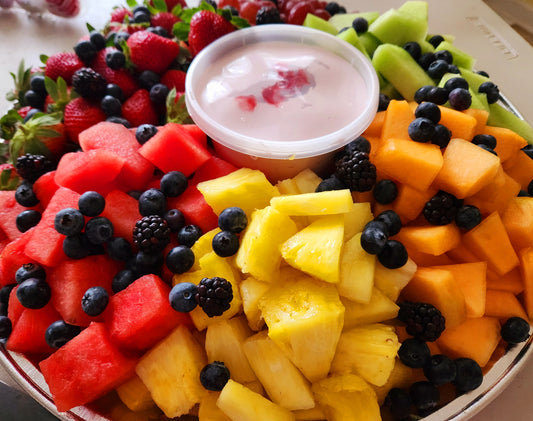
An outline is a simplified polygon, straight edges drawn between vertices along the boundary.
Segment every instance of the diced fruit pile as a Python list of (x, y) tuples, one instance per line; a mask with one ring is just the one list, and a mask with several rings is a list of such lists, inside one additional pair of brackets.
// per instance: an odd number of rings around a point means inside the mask
[[(78, 42), (72, 52), (49, 56), (43, 69), (20, 71), (13, 109), (1, 119), (7, 161), (2, 168), (0, 222), (0, 335), (8, 350), (24, 354), (39, 365), (59, 412), (84, 404), (112, 420), (173, 419), (191, 414), (202, 420), (372, 420), (422, 417), (481, 385), (483, 376), (508, 348), (528, 340), (533, 310), (533, 173), (533, 129), (501, 105), (496, 84), (473, 70), (474, 59), (453, 45), (452, 38), (427, 35), (427, 3), (413, 0), (385, 13), (348, 14), (337, 4), (307, 0), (282, 2), (226, 1), (190, 10), (176, 0), (154, 0), (139, 7), (115, 9), (107, 27)], [(380, 108), (368, 129), (335, 156), (331, 174), (317, 174), (308, 169), (286, 180), (270, 180), (257, 169), (238, 168), (216, 156), (205, 134), (189, 120), (181, 98), (188, 62), (206, 45), (240, 26), (281, 21), (323, 29), (353, 44), (371, 59), (381, 80)]]

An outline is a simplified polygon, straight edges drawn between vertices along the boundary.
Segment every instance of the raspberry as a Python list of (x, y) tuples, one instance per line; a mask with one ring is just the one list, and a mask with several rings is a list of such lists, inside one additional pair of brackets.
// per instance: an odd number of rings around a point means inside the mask
[(54, 166), (52, 162), (42, 155), (37, 155), (28, 153), (17, 158), (16, 166), (16, 170), (20, 177), (32, 183), (38, 179), (42, 175), (50, 171), (54, 170)]
[(133, 240), (135, 245), (144, 253), (153, 254), (162, 251), (170, 241), (170, 231), (164, 218), (158, 215), (148, 215), (137, 221), (133, 231)]
[(437, 308), (430, 304), (417, 302), (417, 303), (407, 301), (399, 304), (400, 308), (398, 314), (398, 319), (406, 324), (406, 330), (408, 334), (422, 341), (435, 341), (441, 334), (445, 327), (445, 319)]
[(229, 310), (233, 296), (232, 285), (226, 279), (219, 277), (214, 277), (212, 278), (203, 278), (198, 285), (198, 291), (195, 297), (198, 304), (210, 318), (211, 317), (222, 315), (224, 311)]
[(367, 152), (354, 151), (343, 155), (335, 162), (336, 169), (335, 174), (350, 190), (362, 192), (371, 190), (376, 181), (376, 167), (370, 162)]
[(433, 225), (445, 225), (453, 222), (462, 203), (453, 195), (444, 191), (440, 191), (425, 204), (423, 211), (423, 215), (428, 222)]
[(90, 99), (98, 99), (103, 97), (105, 93), (107, 85), (107, 81), (101, 75), (91, 68), (85, 67), (76, 71), (72, 77), (72, 85), (75, 91), (79, 93), (83, 98)]

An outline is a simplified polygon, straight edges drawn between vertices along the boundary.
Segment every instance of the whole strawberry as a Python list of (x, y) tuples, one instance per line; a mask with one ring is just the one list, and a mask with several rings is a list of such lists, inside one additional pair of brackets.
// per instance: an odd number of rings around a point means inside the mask
[(64, 125), (66, 134), (71, 141), (78, 143), (78, 135), (86, 129), (106, 119), (106, 115), (101, 109), (98, 104), (92, 103), (83, 98), (79, 97), (69, 102), (66, 106), (64, 112)]
[(188, 39), (190, 50), (193, 56), (197, 55), (204, 47), (224, 35), (232, 32), (236, 29), (228, 20), (214, 12), (206, 10), (201, 10), (196, 12), (191, 19)]
[(117, 50), (113, 47), (106, 47), (98, 52), (96, 57), (92, 64), (92, 68), (105, 78), (108, 83), (118, 85), (122, 90), (125, 98), (130, 97), (138, 88), (138, 83), (131, 73), (125, 69), (114, 70), (107, 66), (105, 59), (107, 53)]
[(150, 70), (156, 73), (160, 74), (166, 70), (173, 61), (180, 53), (180, 48), (178, 44), (172, 40), (153, 33), (148, 31), (137, 31), (129, 37), (127, 42), (130, 52), (130, 58), (132, 62), (136, 67), (138, 71)]
[(169, 12), (158, 12), (152, 16), (151, 21), (151, 26), (155, 27), (159, 26), (163, 28), (170, 34), (172, 34), (173, 25), (181, 19)]
[(76, 71), (84, 66), (83, 62), (78, 57), (74, 52), (60, 52), (47, 57), (45, 69), (45, 76), (49, 77), (54, 80), (61, 76), (70, 86), (72, 76)]
[(175, 88), (177, 92), (185, 92), (185, 82), (186, 74), (184, 71), (172, 69), (168, 69), (161, 77), (161, 82), (165, 85), (170, 89)]
[(144, 89), (139, 89), (127, 100), (124, 103), (122, 107), (122, 117), (129, 121), (132, 127), (137, 127), (143, 124), (157, 124), (158, 120), (158, 114), (155, 109), (150, 98), (150, 95), (148, 91)]
[(80, 8), (80, 0), (46, 0), (47, 7), (49, 12), (58, 16), (65, 17), (69, 18), (78, 15)]

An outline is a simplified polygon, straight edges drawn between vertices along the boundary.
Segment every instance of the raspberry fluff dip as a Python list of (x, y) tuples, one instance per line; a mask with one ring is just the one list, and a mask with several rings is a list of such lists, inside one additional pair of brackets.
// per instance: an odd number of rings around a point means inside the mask
[(343, 41), (317, 30), (301, 27), (280, 28), (276, 25), (241, 30), (220, 39), (201, 52), (194, 60), (188, 73), (186, 84), (187, 106), (194, 121), (213, 139), (218, 154), (236, 164), (264, 170), (272, 180), (288, 177), (307, 167), (320, 171), (326, 157), (352, 140), (366, 129), (376, 112), (378, 99), (378, 81), (370, 62), (358, 51)]

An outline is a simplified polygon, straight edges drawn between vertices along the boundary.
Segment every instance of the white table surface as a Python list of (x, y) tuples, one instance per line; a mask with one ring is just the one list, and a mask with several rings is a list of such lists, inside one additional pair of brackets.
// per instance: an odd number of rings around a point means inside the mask
[[(533, 84), (530, 79), (533, 74), (533, 48), (496, 14), (480, 0), (429, 0), (430, 21), (429, 26), (431, 33), (455, 34), (455, 44), (477, 58), (476, 68), (485, 70), (529, 122), (533, 123)], [(12, 88), (12, 80), (8, 72), (16, 72), (20, 60), (24, 59), (27, 65), (40, 64), (39, 55), (71, 50), (78, 38), (87, 33), (86, 22), (100, 29), (107, 20), (112, 7), (126, 2), (119, 0), (86, 0), (81, 16), (68, 20), (48, 15), (40, 16), (30, 16), (23, 11), (13, 9), (6, 11), (0, 9), (0, 115), (8, 109), (9, 104), (5, 99), (5, 92)], [(533, 417), (533, 399), (527, 399), (533, 389), (533, 358), (529, 358), (523, 369), (503, 392), (470, 420), (475, 421), (499, 421), (505, 419), (516, 421), (531, 421)], [(338, 0), (350, 11), (378, 10), (383, 11), (403, 4), (402, 0)], [(12, 383), (0, 367), (0, 379), (7, 383)]]

